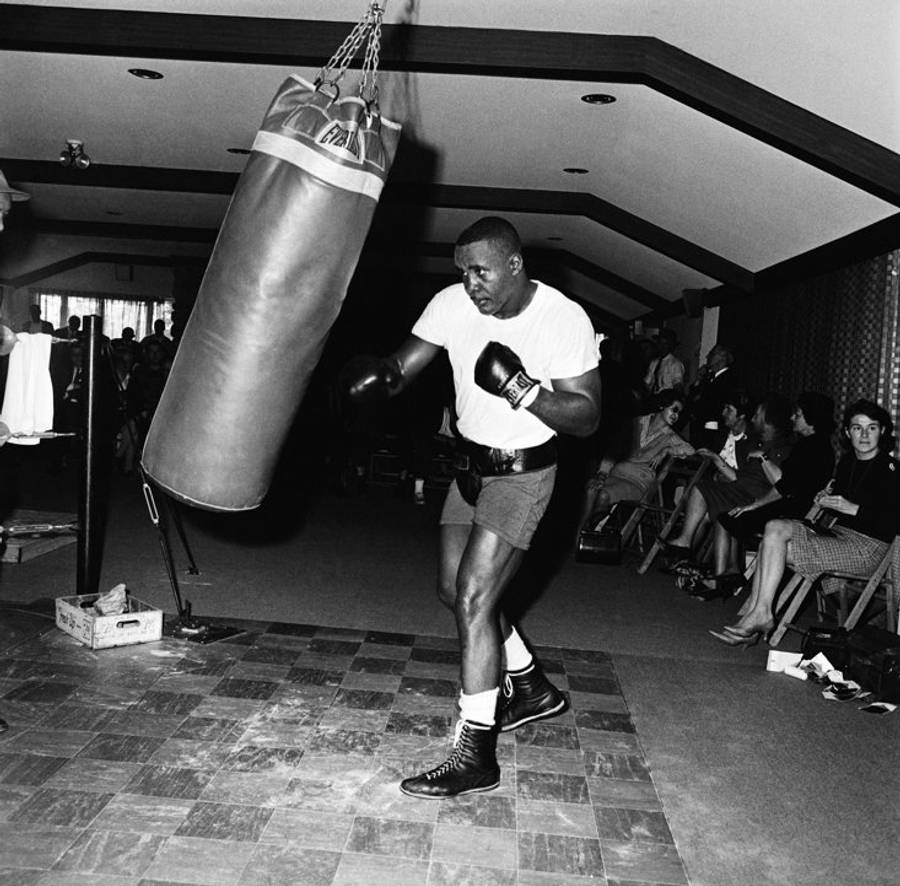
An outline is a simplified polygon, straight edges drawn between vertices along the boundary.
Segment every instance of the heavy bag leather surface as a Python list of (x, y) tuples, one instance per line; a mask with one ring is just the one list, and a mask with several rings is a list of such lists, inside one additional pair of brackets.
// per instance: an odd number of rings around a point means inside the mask
[(258, 507), (266, 492), (282, 445), (345, 296), (399, 140), (400, 126), (383, 118), (367, 116), (367, 104), (355, 96), (336, 100), (294, 75), (283, 82), (266, 115), (229, 206), (143, 450), (142, 466), (153, 481), (176, 498), (191, 505), (218, 511), (239, 511)]

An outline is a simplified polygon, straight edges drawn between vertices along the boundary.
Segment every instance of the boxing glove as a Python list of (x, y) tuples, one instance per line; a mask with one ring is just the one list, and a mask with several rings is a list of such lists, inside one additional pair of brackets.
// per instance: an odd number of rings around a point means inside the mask
[(483, 349), (476, 362), (474, 370), (474, 379), (477, 385), (489, 393), (505, 398), (515, 410), (523, 405), (529, 406), (537, 396), (540, 383), (527, 375), (519, 357), (508, 346), (492, 340)]
[(350, 360), (345, 366), (340, 375), (339, 384), (346, 396), (359, 403), (369, 403), (387, 399), (399, 386), (402, 379), (401, 369), (396, 360), (375, 357), (370, 355), (361, 355)]

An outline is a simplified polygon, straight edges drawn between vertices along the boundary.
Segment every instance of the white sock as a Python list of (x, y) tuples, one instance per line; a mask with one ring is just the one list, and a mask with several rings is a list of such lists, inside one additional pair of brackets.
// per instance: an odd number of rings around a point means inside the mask
[(414, 491), (417, 493), (424, 493), (424, 478), (417, 478), (414, 482)]
[(517, 632), (515, 628), (511, 628), (511, 633), (503, 645), (503, 651), (506, 664), (504, 668), (508, 671), (516, 672), (524, 670), (530, 667), (533, 661), (532, 655), (528, 648)]
[(461, 691), (459, 699), (460, 716), (462, 720), (490, 726), (494, 725), (499, 691), (499, 687), (492, 689), (468, 695)]

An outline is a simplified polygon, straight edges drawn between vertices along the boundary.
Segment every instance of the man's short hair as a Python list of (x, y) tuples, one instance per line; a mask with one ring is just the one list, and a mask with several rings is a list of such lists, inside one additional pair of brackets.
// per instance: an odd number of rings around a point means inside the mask
[(463, 246), (478, 242), (489, 242), (501, 248), (508, 254), (522, 253), (522, 245), (518, 232), (512, 224), (503, 218), (490, 216), (478, 220), (461, 232), (456, 241), (456, 246)]
[(734, 361), (734, 353), (731, 347), (725, 344), (717, 343), (714, 347), (722, 352), (724, 356), (726, 364), (730, 366)]

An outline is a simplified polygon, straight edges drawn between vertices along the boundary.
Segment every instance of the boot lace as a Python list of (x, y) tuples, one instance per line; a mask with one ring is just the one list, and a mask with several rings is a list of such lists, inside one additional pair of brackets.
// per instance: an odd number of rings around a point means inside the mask
[(454, 729), (454, 747), (452, 753), (444, 762), (434, 769), (425, 773), (425, 778), (429, 780), (434, 780), (445, 775), (454, 769), (460, 761), (461, 755), (460, 740), (466, 725), (464, 720), (458, 720)]

